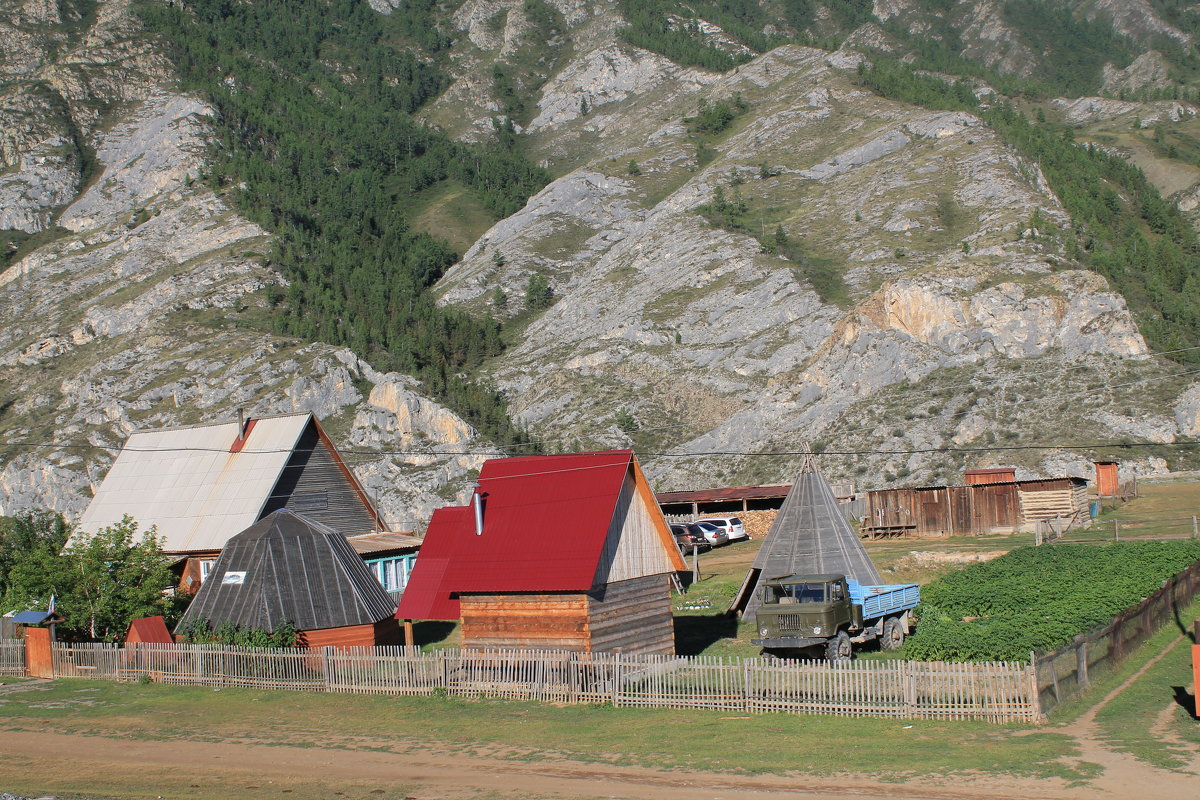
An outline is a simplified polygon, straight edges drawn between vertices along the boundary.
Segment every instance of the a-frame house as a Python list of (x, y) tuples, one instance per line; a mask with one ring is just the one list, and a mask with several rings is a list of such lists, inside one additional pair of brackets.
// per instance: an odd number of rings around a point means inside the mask
[(301, 413), (138, 432), (129, 436), (79, 522), (77, 536), (86, 536), (131, 516), (145, 532), (153, 526), (165, 552), (178, 556), (182, 563), (181, 588), (192, 593), (199, 588), (227, 540), (274, 511), (286, 507), (347, 536), (376, 532), (385, 528), (375, 506), (312, 413)]
[(441, 508), (434, 514), (396, 616), (400, 619), (461, 620), (464, 647), (501, 647), (562, 650), (674, 653), (674, 638), (670, 599), (672, 573), (686, 567), (632, 450), (496, 459), (485, 462), (469, 506)]
[(816, 467), (814, 458), (810, 453), (804, 459), (800, 472), (779, 511), (729, 611), (751, 617), (761, 602), (759, 589), (762, 581), (794, 574), (842, 574), (863, 584), (881, 584), (882, 580), (841, 508), (829, 484)]

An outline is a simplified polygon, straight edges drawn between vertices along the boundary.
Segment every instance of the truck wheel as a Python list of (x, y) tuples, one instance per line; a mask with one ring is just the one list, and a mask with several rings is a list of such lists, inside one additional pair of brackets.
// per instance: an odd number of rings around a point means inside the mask
[(830, 662), (842, 662), (849, 661), (852, 656), (852, 645), (849, 637), (845, 631), (840, 631), (834, 638), (830, 639), (826, 645), (826, 659)]
[(894, 617), (885, 620), (882, 635), (880, 641), (880, 646), (881, 650), (898, 650), (903, 644), (905, 636), (903, 627), (899, 619)]

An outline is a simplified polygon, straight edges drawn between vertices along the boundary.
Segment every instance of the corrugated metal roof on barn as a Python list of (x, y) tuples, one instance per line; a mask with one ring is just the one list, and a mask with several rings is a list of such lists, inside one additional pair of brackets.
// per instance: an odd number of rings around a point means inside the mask
[(176, 630), (195, 620), (206, 620), (214, 628), (225, 622), (272, 631), (284, 620), (304, 631), (370, 624), (392, 617), (396, 605), (343, 535), (328, 527), (287, 510), (276, 511), (229, 540)]
[(700, 490), (662, 492), (655, 495), (660, 505), (711, 501), (751, 499), (762, 499), (786, 497), (792, 485), (756, 485), (737, 487), (715, 488)]
[(243, 430), (237, 421), (134, 433), (130, 435), (80, 521), (80, 531), (91, 533), (120, 521), (127, 514), (134, 514), (145, 527), (154, 524), (167, 552), (219, 550), (231, 536), (255, 522), (312, 415), (307, 413), (256, 419), (238, 452), (231, 452)]
[[(593, 588), (626, 481), (631, 472), (643, 486), (645, 481), (630, 450), (487, 460), (480, 473), (478, 494), (483, 498), (483, 533), (477, 536), (471, 506), (439, 508), (433, 515), (396, 617), (403, 619), (458, 619), (458, 604), (450, 592), (586, 592)], [(663, 521), (659, 540), (667, 570), (685, 568), (671, 534)], [(662, 522), (647, 486), (649, 510)]]
[(805, 458), (801, 471), (775, 519), (730, 609), (746, 616), (753, 615), (760, 603), (758, 588), (764, 580), (795, 574), (837, 573), (865, 584), (879, 584), (883, 581), (862, 545), (858, 535), (850, 525), (829, 484), (816, 467), (811, 455)]

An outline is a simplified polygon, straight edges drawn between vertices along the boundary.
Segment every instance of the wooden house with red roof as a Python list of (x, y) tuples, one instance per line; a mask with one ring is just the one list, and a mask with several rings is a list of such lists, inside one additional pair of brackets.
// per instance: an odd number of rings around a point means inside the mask
[(643, 473), (630, 450), (496, 459), (485, 462), (469, 506), (439, 508), (432, 518), (396, 616), (403, 620), (461, 620), (463, 645), (469, 648), (500, 647), (600, 652), (674, 653), (674, 631), (670, 604), (671, 576), (686, 567)]

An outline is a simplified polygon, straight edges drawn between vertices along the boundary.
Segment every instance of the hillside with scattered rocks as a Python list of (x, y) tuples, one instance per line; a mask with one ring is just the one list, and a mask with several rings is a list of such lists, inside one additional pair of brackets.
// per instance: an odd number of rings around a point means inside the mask
[[(875, 18), (837, 51), (787, 44), (722, 73), (687, 67), (622, 41), (617, 4), (552, 0), (561, 21), (551, 41), (536, 40), (522, 0), (468, 0), (448, 15), (450, 86), (418, 116), (465, 141), (487, 141), (503, 113), (491, 64), (517, 75), (525, 107), (514, 124), (530, 157), (556, 177), (521, 210), (484, 231), (435, 287), (440, 304), (505, 320), (510, 347), (483, 371), (508, 396), (512, 415), (548, 450), (634, 446), (658, 490), (789, 480), (795, 457), (751, 455), (817, 449), (830, 476), (864, 485), (958, 480), (963, 467), (1017, 464), (1021, 474), (1089, 474), (1088, 459), (1111, 453), (1142, 473), (1189, 466), (1185, 450), (1010, 450), (1026, 442), (1172, 442), (1200, 436), (1200, 385), (1186, 369), (1149, 352), (1125, 300), (1100, 276), (1070, 259), (1061, 236), (1073, 223), (1041, 174), (972, 113), (935, 111), (880, 98), (857, 81), (859, 65), (892, 36), (883, 24), (906, 16), (920, 31), (920, 3), (876, 2)], [(485, 456), (501, 452), (407, 376), (378, 371), (348, 349), (270, 334), (272, 316), (286, 313), (286, 280), (270, 260), (270, 236), (204, 180), (212, 107), (179, 89), (171, 67), (124, 0), (83, 3), (0, 0), (0, 227), (8, 236), (0, 294), (0, 512), (47, 507), (78, 515), (131, 430), (302, 410), (316, 412), (395, 528), (422, 528), (434, 508), (461, 497)], [(1044, 108), (1106, 147), (1142, 147), (1149, 166), (1163, 156), (1135, 131), (1191, 122), (1197, 111), (1188, 101), (1082, 97), (1049, 101)], [(1030, 55), (1002, 28), (993, 3), (976, 3), (963, 36), (986, 62), (1015, 69)], [(1169, 67), (1150, 52), (1105, 74), (1113, 89), (1154, 84)], [(1174, 36), (1116, 7), (1097, 0), (1094, 12), (1122, 18), (1133, 36)], [(1170, 191), (1182, 207), (1195, 206), (1200, 173)], [(704, 101), (730, 108), (730, 119), (704, 129)], [(393, 13), (396, 3), (369, 0), (376, 13)], [(1113, 123), (1133, 139), (1108, 142)]]

